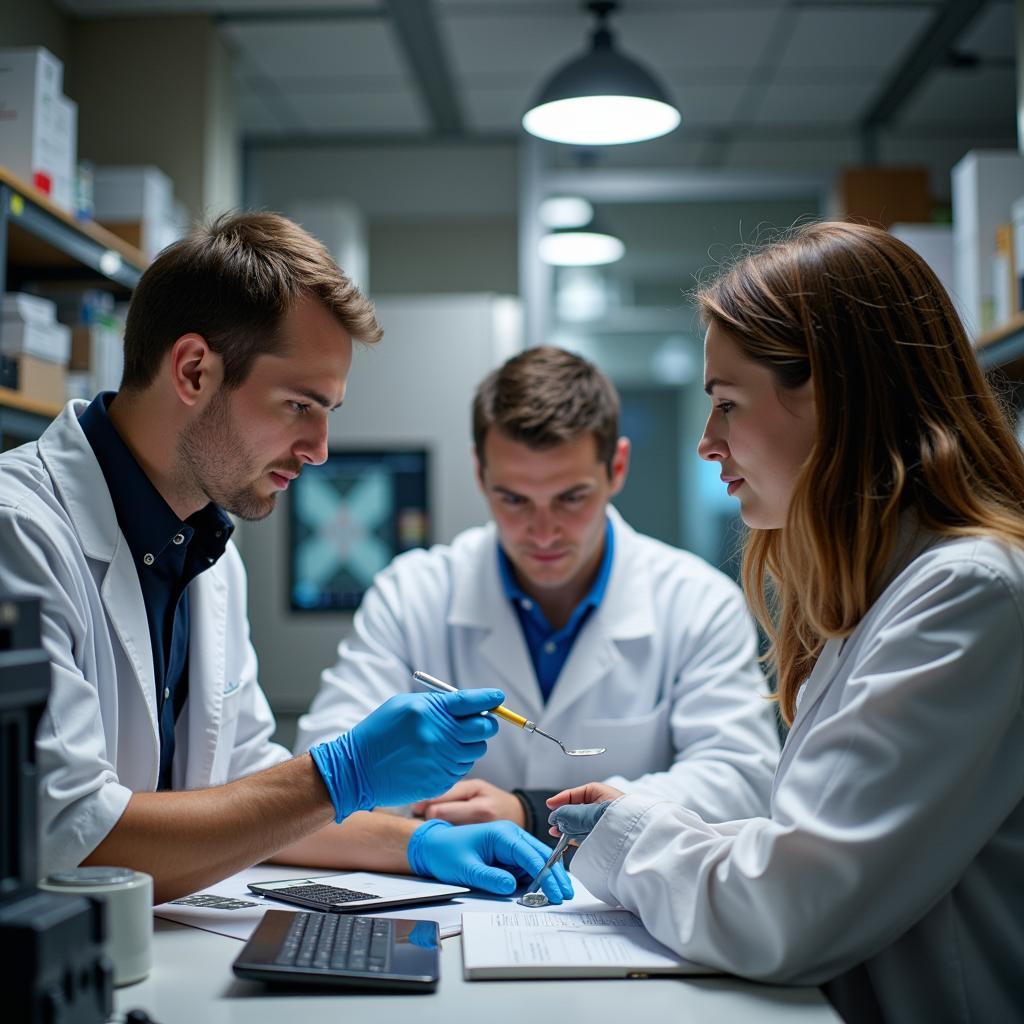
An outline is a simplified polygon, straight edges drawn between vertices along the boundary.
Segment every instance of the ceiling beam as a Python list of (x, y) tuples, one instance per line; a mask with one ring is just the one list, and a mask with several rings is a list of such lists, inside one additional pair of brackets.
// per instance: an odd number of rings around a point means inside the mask
[(435, 135), (455, 139), (465, 134), (465, 124), (446, 52), (438, 29), (433, 0), (387, 0), (387, 6), (398, 42), (405, 55), (432, 122)]
[(861, 120), (860, 129), (867, 139), (877, 135), (878, 131), (894, 119), (906, 101), (926, 76), (945, 59), (959, 37), (988, 0), (947, 0), (937, 12), (930, 26), (917, 45), (880, 91)]

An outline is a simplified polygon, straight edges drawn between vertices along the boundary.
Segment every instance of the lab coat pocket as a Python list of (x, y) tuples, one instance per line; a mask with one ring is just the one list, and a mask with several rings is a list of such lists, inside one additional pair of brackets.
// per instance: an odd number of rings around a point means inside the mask
[(606, 754), (592, 759), (592, 769), (602, 777), (620, 774), (630, 779), (648, 772), (665, 770), (670, 766), (672, 758), (670, 721), (671, 703), (667, 696), (652, 710), (642, 715), (613, 718), (593, 718), (583, 719), (571, 737), (573, 746), (602, 746), (606, 748)]

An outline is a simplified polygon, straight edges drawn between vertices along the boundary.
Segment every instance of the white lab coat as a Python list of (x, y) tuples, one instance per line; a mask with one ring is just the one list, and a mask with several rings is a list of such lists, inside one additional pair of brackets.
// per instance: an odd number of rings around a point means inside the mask
[[(158, 782), (159, 746), (153, 660), (144, 602), (133, 557), (118, 524), (103, 474), (77, 419), (87, 403), (71, 402), (37, 441), (0, 456), (0, 594), (41, 599), (43, 644), (53, 664), (51, 696), (37, 735), (41, 875), (78, 865), (102, 840), (123, 813), (133, 791), (155, 791)], [(236, 548), (230, 542), (221, 560), (190, 583), (189, 695), (177, 725), (173, 788), (192, 789), (220, 784), (285, 760), (289, 752), (269, 741), (275, 722), (257, 680), (257, 660), (248, 635), (245, 571)]]
[(543, 699), (518, 619), (504, 591), (498, 571), (496, 531), (493, 524), (461, 533), (451, 545), (403, 554), (377, 576), (354, 620), (354, 634), (340, 643), (337, 665), (323, 673), (321, 687), (309, 713), (300, 720), (297, 751), (348, 730), (391, 695), (417, 688), (409, 673), (419, 668), (463, 688), (496, 685), (506, 692), (506, 704), (570, 746), (606, 746), (607, 754), (593, 758), (568, 758), (546, 739), (504, 725), (470, 773), (504, 788), (555, 789), (611, 776), (613, 784), (678, 799), (714, 821), (765, 812), (779, 748), (773, 714), (755, 658), (755, 632), (740, 591), (730, 580), (695, 556), (636, 533), (610, 508), (615, 541), (613, 565), (604, 599), (583, 626), (546, 705)]
[(629, 794), (612, 805), (574, 858), (573, 870), (594, 894), (635, 911), (655, 937), (691, 959), (751, 978), (781, 982), (822, 983), (848, 1019), (911, 1022), (1024, 1021), (1024, 553), (987, 539), (924, 540), (933, 545), (905, 565), (846, 641), (828, 641), (803, 691), (775, 780), (770, 816), (712, 826), (684, 808)]

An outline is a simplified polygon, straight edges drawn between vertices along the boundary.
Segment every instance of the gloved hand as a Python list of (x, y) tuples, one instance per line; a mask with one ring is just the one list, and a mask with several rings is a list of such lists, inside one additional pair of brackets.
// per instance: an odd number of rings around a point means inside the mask
[(402, 694), (389, 699), (346, 734), (309, 750), (328, 790), (339, 822), (357, 810), (369, 810), (378, 805), (399, 805), (435, 796), (449, 789), (486, 752), (486, 742), (498, 729), (497, 719), (480, 713), (502, 704), (505, 695), (498, 689), (436, 693)]
[(607, 800), (599, 803), (564, 805), (551, 812), (548, 819), (550, 825), (576, 843), (580, 843), (588, 836), (612, 801)]
[[(438, 820), (431, 820), (422, 825), (410, 838), (407, 855), (411, 870), (420, 876), (430, 876), (451, 884), (460, 884), (502, 895), (509, 895), (515, 891), (518, 879), (529, 881), (540, 871), (552, 851), (543, 843), (509, 821), (457, 826)], [(572, 883), (560, 861), (543, 877), (542, 888), (552, 905), (573, 897)]]

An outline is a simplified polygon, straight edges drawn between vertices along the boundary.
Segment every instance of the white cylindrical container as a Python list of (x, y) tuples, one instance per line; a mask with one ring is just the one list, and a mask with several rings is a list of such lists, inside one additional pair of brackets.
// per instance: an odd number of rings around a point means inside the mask
[(125, 868), (111, 867), (82, 867), (51, 875), (40, 884), (40, 888), (57, 893), (74, 893), (98, 899), (106, 904), (106, 935), (103, 949), (113, 964), (115, 986), (121, 986), (142, 980), (149, 972), (152, 960), (153, 906), (153, 881), (150, 875)]

